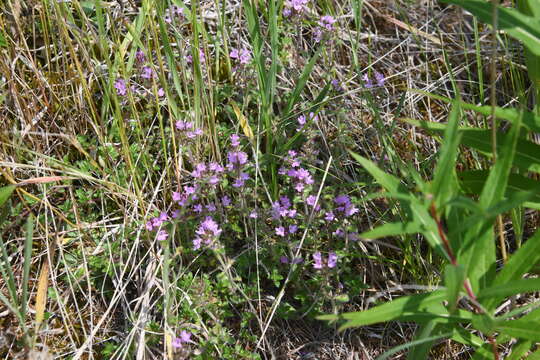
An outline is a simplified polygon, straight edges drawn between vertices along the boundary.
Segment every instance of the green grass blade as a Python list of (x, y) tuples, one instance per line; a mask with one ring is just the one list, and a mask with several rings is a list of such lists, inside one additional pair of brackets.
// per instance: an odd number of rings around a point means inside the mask
[[(407, 343), (393, 348), (387, 351), (380, 356), (375, 359), (378, 360), (384, 360), (390, 357), (398, 352), (418, 345), (422, 345), (426, 343), (430, 344), (437, 340), (447, 338), (452, 335), (452, 332), (446, 332), (446, 333), (435, 335), (412, 341)], [(415, 359), (423, 359), (421, 358), (415, 357)]]
[[(523, 42), (523, 44), (535, 54), (540, 55), (540, 20), (520, 13), (519, 10), (498, 6), (498, 28), (505, 31), (511, 36)], [(442, 2), (450, 3), (458, 5), (462, 7), (476, 16), (482, 21), (489, 24), (492, 23), (492, 3), (482, 0), (442, 0)]]
[[(519, 250), (512, 254), (506, 264), (496, 277), (492, 286), (503, 285), (520, 280), (524, 274), (534, 267), (540, 260), (540, 231), (537, 231), (534, 235), (525, 242)], [(501, 299), (500, 297), (491, 297), (483, 303), (486, 308), (493, 309)]]
[(23, 277), (21, 286), (22, 288), (21, 311), (23, 318), (26, 314), (28, 299), (28, 290), (30, 269), (32, 257), (32, 251), (33, 239), (34, 227), (33, 218), (31, 214), (27, 219), (26, 226), (26, 234), (24, 248), (24, 256), (23, 273)]
[(325, 47), (321, 45), (305, 66), (301, 74), (293, 91), (288, 100), (286, 109), (284, 113), (284, 118), (288, 117), (294, 106), (298, 101), (302, 92), (303, 91), (315, 64)]

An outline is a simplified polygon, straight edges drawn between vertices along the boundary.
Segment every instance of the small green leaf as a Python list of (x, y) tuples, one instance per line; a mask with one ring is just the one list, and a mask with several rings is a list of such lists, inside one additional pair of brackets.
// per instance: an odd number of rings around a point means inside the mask
[(7, 42), (5, 37), (3, 33), (1, 31), (0, 34), (0, 47), (7, 47)]
[(17, 187), (14, 185), (10, 185), (0, 188), (0, 206), (4, 206), (3, 205), (9, 198), (15, 189)]

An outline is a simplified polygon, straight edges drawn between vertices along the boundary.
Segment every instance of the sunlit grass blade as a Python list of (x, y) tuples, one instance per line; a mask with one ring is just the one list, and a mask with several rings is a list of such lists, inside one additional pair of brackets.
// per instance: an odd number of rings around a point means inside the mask
[(432, 192), (435, 198), (436, 207), (440, 208), (442, 204), (450, 199), (455, 191), (453, 187), (453, 178), (455, 178), (455, 163), (461, 136), (458, 132), (460, 113), (459, 102), (453, 102), (452, 110), (448, 118), (448, 124), (445, 130), (444, 137), (444, 141), (439, 151), (440, 154), (434, 174), (434, 178), (432, 184)]

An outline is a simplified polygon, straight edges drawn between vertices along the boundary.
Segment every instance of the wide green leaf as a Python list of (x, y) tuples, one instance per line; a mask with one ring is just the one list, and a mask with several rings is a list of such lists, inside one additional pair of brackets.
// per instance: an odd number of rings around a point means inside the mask
[[(532, 112), (514, 108), (507, 108), (495, 107), (495, 115), (497, 118), (506, 120), (513, 123), (520, 117), (522, 117), (523, 126), (532, 131), (536, 132), (540, 132), (540, 116)], [(460, 101), (460, 107), (464, 110), (472, 110), (487, 117), (492, 115), (492, 106), (483, 105), (483, 106), (476, 105)], [(434, 99), (449, 103), (454, 103), (456, 100), (447, 97), (416, 89), (413, 92), (419, 93)], [(419, 122), (411, 119), (403, 119), (406, 121), (417, 126), (418, 126)], [(444, 124), (439, 127), (444, 128)]]
[(401, 297), (397, 299), (377, 306), (368, 310), (360, 312), (345, 313), (339, 316), (347, 321), (339, 328), (342, 330), (349, 328), (367, 325), (399, 319), (403, 316), (408, 315), (415, 315), (436, 317), (438, 314), (426, 314), (425, 312), (429, 305), (442, 302), (446, 297), (446, 291), (438, 290), (434, 292)]
[(413, 221), (409, 222), (387, 223), (365, 232), (359, 235), (360, 238), (369, 239), (375, 239), (383, 237), (402, 235), (408, 234), (421, 233), (423, 229), (420, 223)]
[[(521, 137), (516, 147), (516, 153), (512, 164), (526, 171), (540, 172), (540, 146)], [(491, 157), (492, 150), (491, 137), (491, 130), (480, 129), (467, 127), (462, 127), (458, 130), (462, 135), (462, 144), (475, 149)], [(407, 122), (414, 125), (431, 131), (440, 132), (444, 131), (447, 125), (428, 122), (424, 122), (408, 119)], [(497, 135), (497, 151), (501, 153), (501, 146), (505, 143), (508, 135), (499, 132)]]
[(505, 321), (496, 325), (496, 330), (503, 334), (514, 337), (536, 341), (540, 340), (540, 323), (537, 321), (531, 321), (520, 319), (517, 320)]
[[(505, 197), (512, 197), (513, 194), (524, 192), (530, 193), (530, 197), (524, 202), (524, 206), (529, 208), (540, 209), (540, 182), (518, 174), (509, 174), (508, 184), (505, 193)], [(465, 194), (475, 195), (480, 193), (484, 186), (487, 178), (488, 172), (483, 170), (478, 170), (474, 171), (467, 171), (458, 173), (458, 178), (461, 189)]]
[(499, 285), (488, 287), (483, 289), (478, 293), (477, 298), (480, 302), (485, 299), (493, 297), (501, 298), (523, 293), (540, 291), (540, 278), (533, 278), (527, 279), (514, 280), (510, 282)]

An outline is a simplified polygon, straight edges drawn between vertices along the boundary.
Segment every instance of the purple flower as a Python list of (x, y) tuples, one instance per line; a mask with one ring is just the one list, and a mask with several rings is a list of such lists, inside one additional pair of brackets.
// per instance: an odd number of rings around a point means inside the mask
[(306, 121), (306, 119), (304, 115), (300, 115), (297, 120), (297, 121), (301, 126), (305, 125)]
[(210, 245), (221, 233), (222, 231), (219, 227), (219, 225), (209, 216), (201, 223), (196, 231), (197, 237), (193, 240), (194, 250), (200, 249), (203, 240), (206, 245)]
[(190, 129), (193, 127), (193, 122), (187, 122), (179, 120), (179, 121), (176, 122), (175, 125), (177, 129), (182, 131)]
[(326, 212), (325, 215), (325, 220), (328, 221), (333, 221), (335, 218), (334, 213), (330, 211), (331, 212)]
[(191, 341), (191, 336), (192, 334), (184, 330), (180, 333), (180, 336), (175, 338), (172, 342), (172, 346), (175, 348), (182, 348), (184, 343), (193, 343), (193, 341)]
[(219, 164), (215, 162), (211, 162), (213, 163), (210, 163), (208, 169), (211, 171), (218, 173), (220, 173), (224, 171), (224, 168)]
[(287, 256), (281, 256), (280, 258), (280, 262), (283, 264), (288, 264), (289, 262), (289, 260)]
[(294, 225), (290, 225), (288, 231), (289, 229), (289, 233), (292, 234), (296, 233), (297, 229), (298, 231), (298, 226), (293, 224)]
[(195, 137), (203, 135), (203, 133), (202, 129), (198, 128), (193, 131), (190, 131), (186, 132), (186, 137), (190, 139), (194, 139)]
[(152, 223), (154, 227), (160, 227), (162, 225), (163, 221), (157, 217), (156, 217), (152, 219)]
[(191, 339), (192, 334), (184, 330), (183, 330), (180, 335), (180, 338), (183, 343), (187, 343), (192, 342)]
[(157, 240), (160, 241), (166, 240), (168, 236), (168, 233), (164, 230), (160, 230), (157, 234)]
[(203, 207), (202, 204), (195, 204), (193, 207), (193, 211), (197, 213), (201, 213), (203, 211)]
[(343, 237), (345, 234), (345, 233), (342, 229), (338, 228), (337, 230), (332, 233), (335, 236), (339, 237)]
[(145, 62), (146, 59), (143, 51), (139, 49), (140, 50), (137, 50), (135, 55), (136, 59), (139, 63), (141, 63)]
[(275, 227), (275, 231), (276, 235), (283, 237), (285, 236), (285, 228), (281, 226), (276, 228)]
[(206, 217), (205, 219), (200, 225), (196, 232), (198, 235), (216, 237), (220, 235), (222, 231), (219, 227), (219, 225), (210, 217)]
[(240, 141), (240, 137), (236, 134), (233, 134), (230, 136), (231, 144), (234, 147), (238, 147), (240, 144), (239, 139)]
[(169, 220), (169, 217), (167, 213), (165, 212), (161, 212), (159, 216), (160, 221), (164, 222)]
[(321, 42), (323, 34), (322, 29), (318, 27), (314, 29), (313, 33), (314, 37), (313, 38), (315, 43), (317, 43)]
[(117, 91), (117, 94), (121, 96), (125, 96), (127, 94), (127, 90), (126, 83), (124, 79), (119, 78), (119, 79), (116, 80), (114, 86)]
[(248, 157), (246, 153), (241, 151), (234, 151), (228, 153), (228, 159), (231, 164), (236, 165), (234, 164), (241, 165), (239, 166), (244, 165), (247, 161)]
[(308, 196), (306, 200), (307, 204), (313, 207), (314, 206), (315, 206), (317, 199), (317, 197), (313, 195), (309, 195), (311, 196)]
[(197, 237), (192, 241), (193, 243), (193, 250), (197, 250), (200, 249), (202, 241), (202, 239), (198, 237)]
[(375, 78), (379, 87), (383, 87), (385, 83), (385, 78), (383, 74), (378, 72), (375, 72)]
[(172, 197), (173, 201), (177, 202), (182, 200), (182, 194), (179, 192), (173, 192), (173, 193)]
[(165, 94), (165, 92), (163, 88), (159, 88), (157, 92), (157, 94), (159, 97), (163, 97)]
[(145, 226), (148, 231), (152, 231), (153, 229), (153, 225), (152, 221), (147, 221), (149, 222), (146, 222)]
[(231, 52), (229, 54), (230, 58), (234, 59), (238, 59), (240, 56), (239, 50), (235, 48), (232, 48)]
[(209, 178), (208, 182), (210, 185), (214, 185), (218, 184), (220, 180), (218, 176), (214, 175), (213, 175)]
[(319, 22), (318, 23), (319, 25), (329, 31), (333, 30), (333, 25), (336, 21), (332, 16), (326, 15), (321, 17)]
[(176, 209), (178, 210), (174, 210), (172, 214), (172, 218), (175, 219), (179, 218), (180, 214), (180, 210)]
[(330, 252), (328, 256), (327, 267), (329, 268), (333, 268), (336, 266), (338, 257), (336, 253), (334, 252)]
[(222, 197), (221, 202), (222, 200), (222, 205), (226, 207), (230, 205), (231, 205), (231, 199), (226, 195)]
[(208, 212), (213, 212), (217, 210), (217, 209), (214, 203), (211, 203), (206, 205), (206, 208)]
[(362, 76), (362, 80), (364, 81), (364, 86), (367, 88), (372, 88), (373, 86), (373, 84), (367, 73), (366, 73)]
[(250, 218), (254, 218), (254, 219), (258, 218), (258, 215), (256, 211), (254, 209), (249, 215)]
[(291, 207), (291, 203), (289, 198), (286, 196), (281, 196), (279, 200), (281, 205), (283, 209), (287, 209)]
[(144, 66), (142, 69), (142, 72), (141, 77), (145, 79), (151, 79), (154, 77), (154, 73), (152, 69), (148, 66)]
[(315, 252), (312, 256), (314, 261), (313, 266), (316, 269), (323, 269), (322, 256), (320, 252)]
[(334, 90), (339, 92), (343, 91), (343, 89), (340, 84), (338, 80), (337, 79), (333, 79), (331, 82), (332, 87), (333, 85)]
[(244, 65), (249, 63), (251, 59), (251, 53), (247, 48), (246, 50), (245, 48), (241, 50), (240, 57), (239, 59), (241, 64), (245, 64)]
[(244, 186), (245, 182), (245, 181), (249, 179), (249, 174), (245, 173), (246, 172), (241, 172), (240, 175), (233, 184), (233, 188), (234, 187), (238, 188)]

